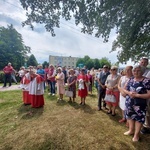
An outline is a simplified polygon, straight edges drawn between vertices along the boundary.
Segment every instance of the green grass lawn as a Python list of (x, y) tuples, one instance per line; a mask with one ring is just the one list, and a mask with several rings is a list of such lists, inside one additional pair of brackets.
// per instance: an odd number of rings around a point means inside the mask
[[(69, 103), (67, 97), (65, 97), (63, 102), (57, 104), (57, 96), (51, 96), (45, 91), (45, 104), (44, 108), (37, 108), (35, 109), (30, 106), (24, 106), (22, 102), (22, 92), (19, 90), (14, 91), (0, 92), (0, 150), (150, 150), (150, 135), (141, 135), (141, 141), (136, 143), (131, 142), (132, 136), (124, 136), (124, 132), (128, 130), (124, 123), (122, 124), (118, 123), (118, 121), (121, 117), (120, 109), (117, 109), (117, 115), (114, 117), (106, 113), (106, 110), (98, 111), (96, 110), (97, 106), (97, 99), (96, 92), (91, 96), (90, 94), (87, 98), (85, 107), (79, 105), (80, 100), (78, 96), (75, 103)], [(28, 115), (31, 110), (34, 115)]]

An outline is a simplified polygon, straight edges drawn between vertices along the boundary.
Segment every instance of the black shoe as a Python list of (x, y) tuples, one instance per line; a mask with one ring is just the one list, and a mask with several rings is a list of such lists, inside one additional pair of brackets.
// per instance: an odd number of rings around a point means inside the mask
[(102, 107), (106, 110), (108, 110), (108, 108), (106, 107)]
[(111, 114), (113, 112), (111, 111), (107, 111), (107, 114)]
[(113, 114), (112, 115), (112, 116), (116, 116), (116, 113), (115, 113)]
[(82, 105), (82, 101), (81, 103), (78, 105)]
[(150, 129), (143, 127), (140, 132), (142, 134), (150, 134)]
[(98, 107), (97, 111), (103, 110), (102, 109)]

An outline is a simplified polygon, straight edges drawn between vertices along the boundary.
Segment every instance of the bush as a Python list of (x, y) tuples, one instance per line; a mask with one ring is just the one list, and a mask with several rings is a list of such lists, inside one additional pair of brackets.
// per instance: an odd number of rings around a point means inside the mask
[[(0, 71), (0, 83), (3, 83), (4, 81), (4, 72), (2, 71)], [(20, 78), (19, 80), (19, 76), (16, 76), (17, 83), (18, 81), (19, 83)], [(13, 79), (12, 82), (14, 82)]]
[(0, 71), (0, 83), (4, 82), (4, 75), (3, 71)]

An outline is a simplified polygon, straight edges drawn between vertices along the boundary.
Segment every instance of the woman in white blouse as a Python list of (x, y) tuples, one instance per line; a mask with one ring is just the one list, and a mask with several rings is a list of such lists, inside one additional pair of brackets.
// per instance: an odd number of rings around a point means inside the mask
[(114, 116), (116, 115), (115, 111), (117, 106), (118, 106), (119, 100), (119, 94), (118, 85), (120, 77), (117, 72), (118, 68), (117, 66), (112, 66), (110, 72), (110, 74), (107, 78), (105, 83), (106, 89), (106, 94), (110, 95), (114, 95), (116, 100), (116, 102), (110, 102), (106, 100), (107, 105), (109, 109), (107, 113), (109, 114), (113, 114), (111, 115)]
[(119, 81), (118, 88), (120, 92), (120, 98), (119, 105), (122, 111), (122, 119), (118, 121), (121, 122), (119, 123), (126, 122), (125, 111), (125, 99), (126, 101), (125, 95), (126, 95), (123, 90), (125, 86), (129, 80), (133, 75), (132, 72), (132, 68), (134, 67), (130, 66), (126, 66), (125, 71), (124, 69), (125, 75), (121, 77)]

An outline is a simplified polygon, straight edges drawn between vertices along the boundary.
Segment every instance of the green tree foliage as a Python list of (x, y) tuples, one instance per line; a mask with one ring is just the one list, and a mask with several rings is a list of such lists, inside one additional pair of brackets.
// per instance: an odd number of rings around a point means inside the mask
[(89, 70), (92, 68), (93, 68), (94, 64), (93, 60), (92, 59), (88, 59), (86, 62), (86, 65)]
[(104, 57), (99, 60), (100, 64), (100, 68), (103, 68), (104, 65), (108, 65), (110, 67), (111, 66), (111, 62), (105, 57)]
[(30, 51), (30, 47), (24, 45), (23, 40), (21, 34), (16, 31), (13, 27), (13, 25), (8, 26), (7, 28), (3, 27), (0, 27), (0, 69), (3, 69), (4, 66), (7, 65), (8, 62), (11, 62), (14, 68), (17, 69), (18, 69), (24, 64), (26, 56)]
[(76, 63), (76, 66), (79, 67), (81, 63), (84, 67), (84, 65), (85, 63), (83, 58), (79, 58)]
[(105, 39), (103, 40), (107, 43), (111, 30), (115, 28), (118, 36), (112, 47), (112, 51), (119, 49), (117, 58), (121, 62), (126, 62), (130, 58), (135, 61), (139, 60), (139, 57), (144, 56), (150, 56), (150, 22), (149, 24), (150, 16), (150, 1), (148, 0), (88, 0), (47, 0), (49, 1), (41, 0), (20, 0), (23, 8), (27, 10), (27, 21), (23, 22), (23, 26), (26, 25), (30, 25), (33, 29), (33, 22), (44, 24), (47, 31), (51, 32), (52, 36), (55, 36), (54, 27), (60, 27), (60, 21), (61, 17), (65, 18), (66, 20), (70, 20), (73, 16), (75, 19), (75, 24), (77, 25), (82, 24), (81, 32), (91, 34), (95, 34), (96, 37), (101, 37)]
[(37, 66), (38, 64), (38, 63), (34, 55), (32, 53), (27, 61), (27, 66)]
[(42, 65), (44, 69), (47, 65), (48, 68), (49, 64), (47, 61), (44, 61)]
[(94, 66), (95, 69), (99, 69), (100, 67), (100, 63), (99, 58), (98, 60), (97, 58), (93, 60)]
[(77, 62), (77, 66), (79, 66), (79, 64), (83, 64), (83, 66), (85, 66), (89, 69), (93, 68), (94, 67), (96, 69), (101, 68), (105, 65), (111, 66), (111, 62), (105, 57), (100, 59), (92, 59), (88, 56), (83, 57), (85, 58), (79, 58)]

